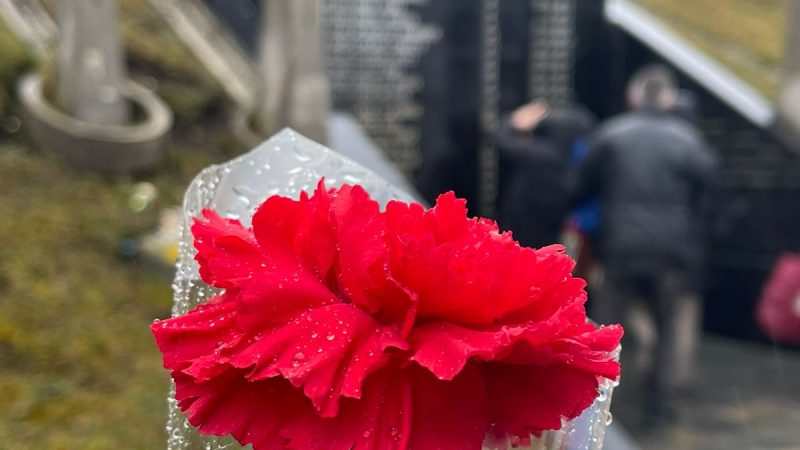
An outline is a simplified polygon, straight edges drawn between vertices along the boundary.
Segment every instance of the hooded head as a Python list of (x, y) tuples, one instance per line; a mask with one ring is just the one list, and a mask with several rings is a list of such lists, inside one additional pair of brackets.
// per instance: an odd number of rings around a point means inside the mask
[(635, 73), (629, 82), (627, 92), (627, 98), (629, 105), (632, 109), (639, 109), (644, 108), (653, 109), (661, 111), (668, 111), (672, 109), (676, 102), (678, 97), (678, 89), (674, 74), (671, 70), (662, 65), (649, 65), (641, 68)]

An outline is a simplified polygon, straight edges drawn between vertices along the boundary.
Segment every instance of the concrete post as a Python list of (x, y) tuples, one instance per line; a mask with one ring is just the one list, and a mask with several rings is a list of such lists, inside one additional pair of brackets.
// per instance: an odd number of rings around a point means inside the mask
[(326, 122), (330, 105), (328, 82), (324, 72), (320, 38), (319, 0), (266, 0), (262, 10), (262, 31), (260, 39), (260, 55), (259, 66), (263, 81), (260, 106), (258, 110), (257, 125), (268, 135), (272, 135), (284, 127), (290, 127), (318, 142), (327, 142)]
[(128, 122), (130, 115), (128, 104), (121, 92), (122, 84), (126, 78), (123, 55), (117, 28), (117, 5), (115, 0), (60, 0), (58, 10), (58, 19), (61, 34), (59, 43), (57, 96), (59, 101), (73, 117), (90, 123), (106, 125), (122, 125)]

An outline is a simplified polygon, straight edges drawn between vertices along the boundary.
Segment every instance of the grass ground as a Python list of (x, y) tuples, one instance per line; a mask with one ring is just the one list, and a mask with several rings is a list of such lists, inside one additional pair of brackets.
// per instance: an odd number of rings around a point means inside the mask
[(784, 43), (785, 25), (785, 16), (788, 0), (636, 0), (696, 46), (720, 62), (772, 100), (777, 98)]
[[(142, 260), (122, 258), (122, 239), (139, 236), (156, 225), (160, 208), (179, 204), (186, 185), (202, 167), (230, 157), (235, 146), (227, 131), (226, 105), (217, 86), (143, 0), (123, 0), (123, 30), (132, 77), (156, 82), (157, 91), (175, 109), (177, 125), (165, 164), (147, 176), (109, 178), (72, 168), (47, 151), (37, 149), (18, 127), (0, 127), (0, 285), (0, 449), (163, 449), (168, 374), (160, 366), (160, 358), (147, 327), (154, 319), (169, 316), (172, 301), (171, 276), (146, 265)], [(0, 23), (0, 125), (18, 123), (14, 116), (13, 85), (16, 75), (32, 63), (24, 49)], [(141, 213), (129, 208), (130, 197), (138, 181), (150, 181), (160, 190), (156, 204)]]
[[(167, 377), (147, 327), (155, 319), (169, 316), (171, 305), (170, 277), (136, 260), (121, 257), (121, 240), (139, 235), (155, 225), (160, 207), (177, 204), (187, 183), (201, 167), (226, 156), (197, 150), (187, 141), (174, 145), (168, 162), (155, 174), (142, 178), (106, 178), (69, 167), (51, 155), (33, 150), (24, 140), (13, 139), (0, 143), (0, 236), (6, 237), (0, 248), (0, 448), (95, 449), (150, 449), (163, 447)], [(136, 182), (144, 179), (158, 187), (160, 195), (154, 207), (135, 213), (128, 204)]]
[[(0, 146), (0, 236), (6, 237), (0, 248), (0, 448), (95, 449), (150, 449), (163, 447), (167, 377), (147, 327), (156, 318), (169, 317), (171, 305), (170, 276), (137, 260), (122, 258), (121, 245), (123, 239), (140, 235), (155, 226), (160, 208), (178, 204), (189, 180), (204, 166), (229, 156), (196, 149), (196, 140), (224, 146), (224, 130), (217, 128), (215, 136), (206, 132), (189, 132), (171, 147), (172, 153), (160, 170), (147, 177), (110, 179), (67, 166), (55, 156), (32, 149), (25, 138), (6, 139)], [(160, 194), (155, 206), (137, 213), (128, 206), (136, 182), (144, 180), (154, 183)]]

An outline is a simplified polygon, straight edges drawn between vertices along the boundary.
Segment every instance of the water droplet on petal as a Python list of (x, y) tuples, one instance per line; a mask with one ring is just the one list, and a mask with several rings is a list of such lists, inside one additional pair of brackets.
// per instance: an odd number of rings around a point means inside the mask
[(333, 334), (328, 334), (326, 337), (327, 340), (329, 341), (333, 341), (335, 339), (335, 335)]

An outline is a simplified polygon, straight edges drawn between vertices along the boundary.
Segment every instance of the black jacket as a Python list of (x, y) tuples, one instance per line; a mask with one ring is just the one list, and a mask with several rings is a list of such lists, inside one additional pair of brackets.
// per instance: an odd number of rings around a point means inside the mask
[(676, 116), (651, 110), (641, 110), (624, 114), (609, 121), (600, 128), (594, 137), (587, 157), (579, 172), (577, 201), (599, 194), (602, 212), (599, 248), (601, 260), (610, 272), (651, 272), (665, 269), (684, 270), (689, 274), (697, 274), (702, 266), (704, 235), (703, 205), (717, 165), (716, 159), (694, 127)]
[(503, 119), (494, 133), (494, 143), (499, 153), (501, 166), (500, 197), (498, 201), (498, 222), (503, 230), (511, 230), (516, 240), (525, 246), (540, 247), (557, 243), (566, 217), (569, 211), (574, 176), (570, 166), (570, 151), (576, 139), (589, 135), (595, 119), (582, 108), (572, 107), (554, 111), (542, 122), (533, 134), (520, 132), (514, 129), (508, 117)]

